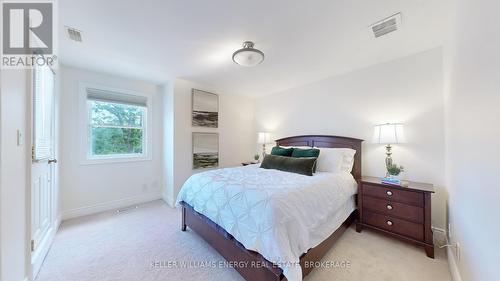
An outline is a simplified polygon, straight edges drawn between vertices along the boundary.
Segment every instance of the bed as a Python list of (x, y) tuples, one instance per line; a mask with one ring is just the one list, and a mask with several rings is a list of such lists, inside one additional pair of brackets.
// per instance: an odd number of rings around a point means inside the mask
[(226, 259), (229, 265), (237, 270), (245, 280), (286, 280), (293, 281), (300, 280), (316, 267), (321, 259), (331, 247), (335, 241), (355, 219), (357, 184), (361, 176), (361, 140), (347, 137), (307, 135), (290, 137), (277, 140), (276, 144), (282, 146), (304, 146), (324, 148), (350, 148), (356, 150), (353, 167), (351, 173), (335, 173), (319, 172), (311, 177), (274, 170), (261, 169), (257, 165), (213, 170), (193, 175), (186, 182), (180, 192), (177, 201), (182, 208), (182, 230), (191, 229), (204, 239)]

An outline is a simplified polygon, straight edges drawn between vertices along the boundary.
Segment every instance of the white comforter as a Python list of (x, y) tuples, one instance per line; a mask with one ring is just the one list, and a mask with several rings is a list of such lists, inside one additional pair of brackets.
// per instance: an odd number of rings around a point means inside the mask
[[(244, 167), (228, 168), (208, 171), (192, 175), (184, 184), (177, 198), (177, 203), (184, 201), (193, 207), (196, 211), (205, 215), (232, 235), (248, 249), (256, 251), (268, 260), (280, 266), (289, 281), (303, 280), (299, 261), (300, 256), (309, 249), (318, 245), (337, 229), (340, 223), (332, 223), (331, 217), (357, 192), (357, 184), (350, 173), (316, 173), (313, 177), (275, 170), (261, 169), (257, 164)], [(348, 212), (345, 217), (337, 220), (341, 222), (347, 218)]]

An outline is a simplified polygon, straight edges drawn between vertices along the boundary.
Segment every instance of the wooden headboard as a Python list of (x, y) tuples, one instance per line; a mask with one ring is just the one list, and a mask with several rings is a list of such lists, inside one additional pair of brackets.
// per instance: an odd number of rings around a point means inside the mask
[(361, 171), (361, 161), (362, 157), (361, 150), (361, 144), (363, 140), (347, 137), (334, 136), (322, 135), (304, 135), (300, 136), (294, 136), (280, 139), (276, 140), (276, 144), (280, 146), (304, 146), (326, 148), (350, 148), (356, 150), (356, 151), (352, 173), (355, 179), (361, 179), (362, 172)]

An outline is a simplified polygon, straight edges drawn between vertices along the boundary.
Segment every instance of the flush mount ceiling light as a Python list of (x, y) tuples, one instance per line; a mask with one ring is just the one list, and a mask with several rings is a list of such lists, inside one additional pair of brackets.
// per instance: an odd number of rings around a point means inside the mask
[(264, 58), (264, 54), (263, 52), (259, 50), (254, 48), (254, 43), (250, 41), (245, 41), (243, 44), (243, 48), (238, 50), (234, 52), (232, 58), (235, 63), (246, 67), (252, 67), (257, 65), (263, 62)]

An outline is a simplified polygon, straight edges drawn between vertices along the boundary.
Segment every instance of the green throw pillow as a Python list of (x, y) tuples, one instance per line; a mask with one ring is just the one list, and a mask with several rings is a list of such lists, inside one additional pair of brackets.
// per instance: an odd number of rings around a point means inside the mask
[[(320, 151), (319, 149), (311, 148), (312, 149), (307, 149), (293, 148), (293, 151), (291, 157), (299, 158), (308, 157), (315, 157), (315, 158), (319, 157)], [(316, 170), (316, 163), (313, 168), (313, 171), (315, 174)]]
[(296, 158), (283, 156), (273, 155), (266, 155), (263, 160), (260, 167), (266, 169), (274, 169), (289, 172), (310, 176), (313, 176), (313, 168), (315, 165), (317, 158), (313, 157), (308, 157)]
[(285, 156), (290, 157), (292, 154), (294, 149), (292, 148), (285, 148), (278, 146), (276, 146), (272, 148), (271, 155)]

